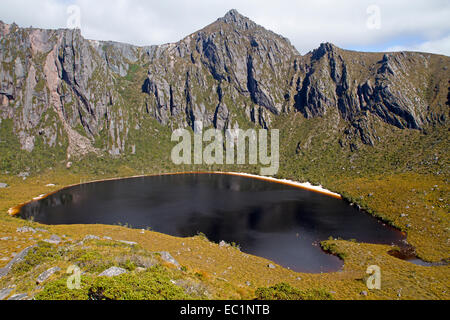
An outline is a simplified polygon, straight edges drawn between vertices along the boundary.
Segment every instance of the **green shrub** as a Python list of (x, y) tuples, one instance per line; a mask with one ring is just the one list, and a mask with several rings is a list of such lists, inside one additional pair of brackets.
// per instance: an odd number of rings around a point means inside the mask
[(258, 288), (255, 292), (257, 300), (332, 300), (332, 295), (323, 289), (312, 289), (304, 291), (293, 287), (287, 283), (280, 283), (274, 286), (266, 288)]
[(343, 260), (345, 259), (347, 255), (345, 253), (338, 251), (338, 248), (335, 243), (331, 243), (327, 241), (323, 241), (320, 245), (323, 250), (338, 257)]
[(66, 277), (50, 283), (46, 285), (42, 292), (35, 296), (36, 300), (184, 300), (198, 298), (189, 295), (185, 293), (184, 289), (172, 283), (167, 270), (160, 266), (155, 266), (140, 274), (128, 273), (118, 276), (109, 278), (105, 277), (81, 276), (81, 289), (68, 290)]

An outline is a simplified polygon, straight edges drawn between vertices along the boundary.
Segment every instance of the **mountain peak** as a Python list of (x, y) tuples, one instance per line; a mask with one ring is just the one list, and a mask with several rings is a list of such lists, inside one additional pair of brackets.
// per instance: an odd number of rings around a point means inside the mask
[(225, 23), (237, 26), (243, 28), (248, 29), (257, 25), (256, 24), (248, 18), (239, 13), (236, 9), (232, 9), (226, 13), (224, 17), (220, 18), (219, 21), (221, 21)]
[(244, 16), (239, 13), (236, 9), (232, 9), (228, 11), (223, 18), (226, 19), (231, 19), (236, 20), (240, 19), (245, 18)]

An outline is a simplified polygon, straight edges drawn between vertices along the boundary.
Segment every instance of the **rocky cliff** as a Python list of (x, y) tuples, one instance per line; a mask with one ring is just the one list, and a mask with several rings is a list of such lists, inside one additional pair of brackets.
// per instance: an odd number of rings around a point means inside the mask
[(0, 125), (10, 122), (9, 130), (20, 141), (20, 149), (30, 153), (38, 146), (45, 149), (63, 148), (68, 158), (89, 153), (119, 155), (136, 153), (136, 137), (147, 137), (150, 118), (169, 128), (193, 126), (194, 121), (203, 121), (205, 125), (222, 129), (250, 124), (270, 129), (273, 120), (282, 115), (300, 113), (305, 119), (323, 117), (330, 113), (338, 113), (343, 137), (356, 138), (366, 145), (375, 145), (380, 138), (373, 123), (381, 122), (404, 130), (421, 130), (437, 126), (448, 126), (449, 102), (450, 57), (410, 52), (388, 53), (363, 53), (344, 50), (327, 43), (302, 57), (287, 39), (263, 28), (232, 9), (223, 18), (175, 43), (158, 46), (141, 47), (111, 42), (85, 40), (78, 30), (47, 30), (26, 28), (0, 23)]

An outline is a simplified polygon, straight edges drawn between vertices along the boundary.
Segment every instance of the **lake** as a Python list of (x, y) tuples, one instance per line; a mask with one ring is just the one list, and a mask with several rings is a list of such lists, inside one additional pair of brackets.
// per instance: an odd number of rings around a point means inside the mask
[(263, 257), (296, 271), (313, 273), (339, 271), (343, 264), (340, 259), (321, 250), (319, 242), (332, 237), (348, 240), (353, 239), (363, 242), (384, 244), (399, 243), (404, 237), (401, 232), (384, 224), (370, 215), (355, 208), (342, 200), (318, 193), (283, 184), (248, 177), (217, 174), (179, 174), (106, 181), (84, 184), (63, 189), (43, 199), (29, 203), (22, 207), (19, 216), (26, 219), (33, 217), (34, 221), (49, 225), (72, 224), (126, 224), (134, 228), (145, 229), (149, 227), (155, 231), (178, 237), (191, 237), (201, 232), (214, 242), (226, 241), (238, 244), (243, 252)]

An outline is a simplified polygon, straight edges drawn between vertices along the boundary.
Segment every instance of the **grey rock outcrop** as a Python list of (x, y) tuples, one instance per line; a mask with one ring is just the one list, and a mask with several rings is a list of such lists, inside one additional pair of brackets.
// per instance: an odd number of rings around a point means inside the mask
[(28, 299), (28, 295), (25, 293), (23, 294), (16, 294), (12, 296), (9, 298), (7, 299), (10, 300), (26, 300)]
[(50, 278), (51, 276), (57, 272), (61, 271), (61, 268), (57, 267), (53, 267), (45, 271), (38, 276), (36, 280), (37, 283), (40, 284), (44, 282)]
[(83, 239), (83, 241), (96, 240), (100, 240), (100, 237), (93, 235), (86, 235)]
[(16, 229), (16, 232), (19, 233), (36, 233), (36, 230), (34, 228), (26, 226), (22, 227), (20, 227)]
[(58, 235), (53, 235), (48, 239), (42, 240), (45, 242), (52, 244), (58, 245), (62, 240)]
[(3, 277), (8, 275), (14, 265), (23, 261), (31, 249), (32, 249), (37, 246), (35, 245), (28, 247), (21, 251), (19, 254), (15, 255), (13, 259), (4, 267), (0, 269), (0, 279)]
[(13, 290), (13, 288), (6, 288), (1, 290), (0, 291), (0, 300), (3, 300), (9, 296)]
[(112, 267), (108, 269), (99, 274), (99, 277), (105, 276), (106, 277), (113, 277), (118, 276), (122, 274), (127, 273), (127, 270), (126, 270), (122, 268), (116, 267)]
[(131, 246), (135, 246), (138, 244), (135, 242), (122, 240), (118, 240), (118, 242)]
[(166, 251), (162, 252), (159, 252), (161, 256), (161, 259), (169, 263), (174, 265), (178, 268), (181, 268), (181, 265), (177, 262), (179, 261), (175, 260), (173, 256), (168, 252), (164, 252)]

